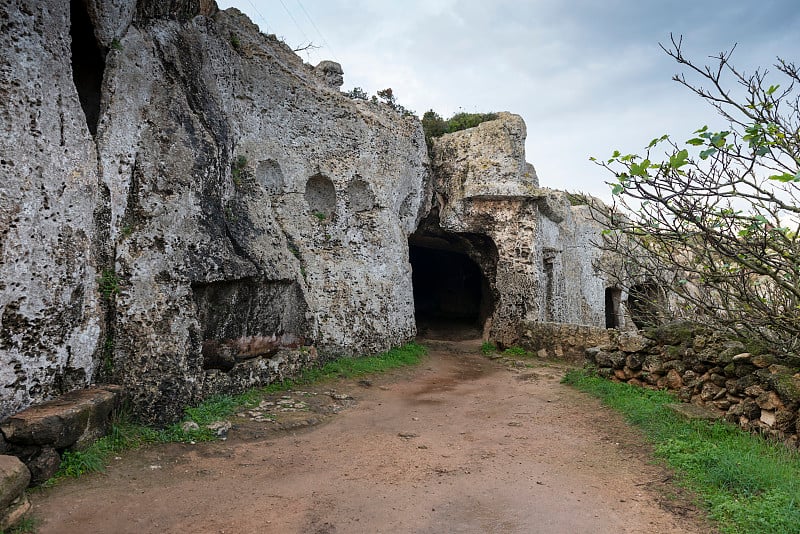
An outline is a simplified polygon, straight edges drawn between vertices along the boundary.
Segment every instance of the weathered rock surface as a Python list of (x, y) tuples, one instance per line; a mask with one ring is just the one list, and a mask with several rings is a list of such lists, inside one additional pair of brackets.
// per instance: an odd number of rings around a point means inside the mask
[(566, 323), (599, 327), (606, 327), (605, 290), (612, 285), (597, 273), (593, 262), (602, 260), (600, 251), (593, 244), (601, 232), (585, 205), (572, 205), (567, 194), (539, 187), (535, 172), (525, 160), (524, 143), (526, 132), (525, 124), (519, 116), (500, 112), (497, 119), (485, 122), (474, 128), (445, 135), (433, 142), (433, 166), (435, 197), (433, 217), (424, 221), (421, 230), (429, 235), (464, 243), (462, 247), (481, 269), (494, 299), (493, 308), (485, 317), (484, 335), (509, 346), (519, 340), (518, 327), (521, 323)]
[(31, 456), (25, 459), (25, 464), (29, 470), (31, 475), (30, 486), (36, 486), (42, 484), (54, 476), (57, 472), (61, 464), (61, 455), (53, 448), (48, 446), (40, 448)]
[[(480, 321), (485, 336), (508, 346), (521, 340), (520, 324), (627, 326), (618, 291), (595, 270), (595, 261), (606, 261), (593, 244), (600, 231), (584, 205), (565, 193), (539, 188), (537, 174), (524, 155), (525, 123), (508, 112), (477, 127), (436, 139), (431, 164), (420, 122), (382, 103), (351, 99), (341, 92), (342, 66), (330, 61), (308, 66), (280, 40), (263, 34), (237, 9), (220, 11), (212, 0), (113, 0), (105, 1), (13, 0), (0, 8), (0, 94), (7, 104), (0, 112), (0, 246), (0, 418), (55, 396), (96, 383), (121, 383), (138, 417), (161, 425), (177, 419), (184, 407), (219, 392), (233, 393), (288, 377), (319, 360), (382, 351), (412, 339), (416, 333), (410, 242), (465, 254), (479, 267)], [(560, 357), (580, 350), (577, 344), (552, 338), (539, 349)], [(59, 449), (77, 431), (65, 423), (49, 446)], [(22, 447), (23, 433), (9, 426), (9, 441)], [(630, 367), (619, 374), (636, 378)]]
[(233, 367), (229, 376), (202, 357), (202, 342), (293, 334), (318, 347), (323, 357), (380, 351), (411, 339), (415, 333), (407, 241), (426, 206), (427, 155), (421, 125), (384, 105), (351, 100), (338, 91), (335, 64), (324, 64), (321, 76), (277, 39), (262, 34), (237, 10), (219, 11), (210, 0), (139, 1), (75, 2), (19, 0), (0, 6), (0, 16), (9, 29), (0, 35), (0, 92), (3, 96), (0, 187), (0, 383), (3, 388), (1, 416), (100, 379), (123, 383), (138, 413), (152, 422), (173, 421), (183, 407), (223, 388), (232, 391), (277, 379), (311, 360), (306, 355), (266, 354)]
[(23, 494), (14, 501), (3, 512), (0, 508), (0, 530), (6, 530), (18, 525), (31, 508), (31, 504), (26, 494)]

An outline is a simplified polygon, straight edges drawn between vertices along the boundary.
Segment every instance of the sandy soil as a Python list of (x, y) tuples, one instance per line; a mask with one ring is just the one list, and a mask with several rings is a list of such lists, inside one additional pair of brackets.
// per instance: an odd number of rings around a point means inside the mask
[(431, 351), (422, 366), (360, 381), (343, 381), (272, 399), (259, 411), (235, 417), (227, 440), (208, 444), (176, 444), (148, 447), (114, 460), (106, 472), (32, 494), (41, 533), (257, 533), (671, 533), (708, 532), (712, 530), (684, 496), (669, 483), (669, 474), (651, 463), (640, 437), (594, 399), (558, 383), (564, 368), (543, 362), (490, 360), (479, 353), (480, 341), (425, 341)]

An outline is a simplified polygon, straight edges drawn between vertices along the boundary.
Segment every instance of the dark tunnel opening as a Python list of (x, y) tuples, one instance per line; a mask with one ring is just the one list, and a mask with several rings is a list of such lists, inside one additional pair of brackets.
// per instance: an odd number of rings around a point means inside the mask
[[(467, 239), (452, 236), (448, 239), (430, 236), (411, 236), (409, 247), (409, 257), (412, 268), (412, 280), (416, 323), (419, 334), (424, 337), (437, 337), (447, 339), (473, 339), (482, 337), (484, 325), (493, 312), (494, 304), (491, 288), (483, 269), (472, 257), (477, 252)], [(491, 255), (484, 250), (486, 256)]]
[(83, 0), (70, 0), (70, 7), (71, 24), (70, 28), (73, 80), (79, 96), (80, 103), (85, 115), (88, 128), (92, 135), (96, 135), (100, 116), (102, 84), (105, 66), (105, 55), (98, 44), (95, 35), (93, 26)]

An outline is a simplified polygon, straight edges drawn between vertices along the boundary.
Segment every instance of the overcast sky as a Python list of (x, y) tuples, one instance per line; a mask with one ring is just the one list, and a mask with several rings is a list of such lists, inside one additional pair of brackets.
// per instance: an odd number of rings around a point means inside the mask
[(691, 132), (705, 124), (723, 126), (712, 110), (670, 78), (680, 67), (659, 49), (659, 42), (668, 44), (670, 32), (684, 35), (684, 54), (701, 62), (738, 42), (733, 62), (745, 70), (774, 65), (776, 56), (800, 63), (800, 5), (794, 0), (659, 0), (526, 0), (404, 0), (395, 2), (356, 0), (217, 0), (221, 8), (235, 7), (248, 14), (264, 33), (274, 33), (295, 49), (310, 42), (321, 48), (299, 53), (311, 65), (328, 58), (342, 64), (345, 74), (344, 91), (359, 86), (371, 94), (391, 86), (400, 104), (421, 114), (431, 108), (446, 118), (456, 112), (510, 111), (523, 117), (527, 125), (527, 159), (535, 165), (542, 186), (586, 192), (607, 198), (609, 174), (588, 161), (589, 156), (606, 157), (614, 150), (638, 152), (653, 138), (666, 132), (681, 141), (689, 138)]

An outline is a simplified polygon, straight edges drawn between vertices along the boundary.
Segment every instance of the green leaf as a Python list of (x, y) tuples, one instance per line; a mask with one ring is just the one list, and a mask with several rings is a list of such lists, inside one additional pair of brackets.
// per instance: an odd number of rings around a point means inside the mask
[(705, 132), (708, 130), (708, 126), (706, 125), (701, 128), (695, 131), (694, 133), (696, 134), (700, 134)]
[(670, 161), (669, 163), (671, 168), (677, 169), (687, 164), (688, 154), (688, 150), (684, 149), (670, 157)]
[(792, 175), (788, 173), (784, 173), (779, 175), (774, 175), (767, 177), (771, 180), (778, 181), (784, 183), (795, 181), (800, 181), (800, 178), (797, 177), (800, 176), (800, 172), (798, 175)]
[(624, 190), (624, 186), (621, 184), (614, 184), (612, 187), (612, 195), (620, 195)]
[(689, 144), (695, 146), (700, 146), (705, 144), (704, 140), (700, 138), (693, 138), (691, 139), (686, 141), (686, 144)]
[(731, 133), (728, 131), (723, 131), (713, 135), (711, 139), (711, 144), (717, 148), (721, 148), (725, 145), (726, 137)]
[(713, 155), (718, 150), (713, 146), (709, 148), (700, 152), (699, 156), (702, 160), (706, 160), (709, 156)]
[(771, 95), (776, 92), (780, 85), (771, 85), (766, 92), (767, 92), (768, 95)]

